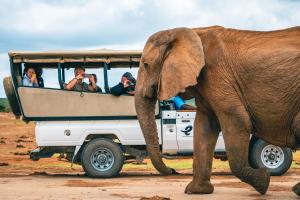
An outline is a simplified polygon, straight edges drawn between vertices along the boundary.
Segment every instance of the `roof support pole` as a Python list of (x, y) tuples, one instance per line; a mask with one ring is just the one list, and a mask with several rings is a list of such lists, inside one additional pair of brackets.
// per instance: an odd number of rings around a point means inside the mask
[(104, 72), (103, 70), (104, 74), (103, 72), (104, 76), (104, 85), (105, 91), (106, 93), (110, 93), (109, 89), (108, 80), (107, 69), (108, 71), (108, 65), (105, 61), (104, 66)]

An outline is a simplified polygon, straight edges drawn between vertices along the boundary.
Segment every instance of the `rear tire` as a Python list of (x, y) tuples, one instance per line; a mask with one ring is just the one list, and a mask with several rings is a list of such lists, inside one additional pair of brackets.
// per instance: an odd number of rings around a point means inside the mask
[(121, 150), (118, 144), (117, 144), (111, 140), (104, 138), (99, 138), (93, 140), (86, 144), (82, 152), (81, 161), (84, 170), (90, 177), (101, 178), (107, 178), (117, 176), (121, 170), (124, 162), (123, 152)]
[(14, 89), (13, 82), (12, 78), (9, 76), (10, 77), (5, 77), (3, 80), (3, 84), (8, 101), (12, 111), (16, 118), (20, 118), (21, 114), (21, 112), (17, 98), (16, 94)]
[(249, 157), (250, 165), (254, 168), (258, 169), (259, 168), (268, 168), (270, 171), (271, 175), (275, 176), (279, 176), (284, 174), (290, 168), (293, 158), (292, 150), (288, 148), (283, 148), (273, 145), (269, 144), (264, 141), (260, 139), (258, 139), (253, 145), (251, 149)]

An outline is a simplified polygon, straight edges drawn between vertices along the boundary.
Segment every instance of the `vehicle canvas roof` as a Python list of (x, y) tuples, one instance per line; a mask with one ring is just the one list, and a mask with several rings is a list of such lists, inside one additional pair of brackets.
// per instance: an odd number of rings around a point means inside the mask
[(113, 63), (139, 63), (142, 52), (141, 50), (97, 50), (65, 51), (60, 50), (58, 51), (9, 51), (8, 55), (12, 60), (13, 63), (55, 63), (108, 63), (106, 64)]

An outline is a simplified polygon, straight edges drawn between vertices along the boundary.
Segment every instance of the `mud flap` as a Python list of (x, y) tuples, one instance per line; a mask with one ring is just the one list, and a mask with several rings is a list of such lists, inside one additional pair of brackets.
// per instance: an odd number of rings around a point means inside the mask
[(73, 164), (77, 154), (78, 154), (79, 151), (81, 147), (81, 144), (80, 146), (76, 146), (75, 149), (71, 162), (71, 169), (73, 165)]

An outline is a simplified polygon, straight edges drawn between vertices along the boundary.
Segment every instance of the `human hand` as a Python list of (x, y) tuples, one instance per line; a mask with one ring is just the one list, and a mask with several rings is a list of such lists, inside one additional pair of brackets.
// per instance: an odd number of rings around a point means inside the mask
[(37, 80), (36, 76), (32, 76), (30, 80), (32, 83), (36, 83), (37, 81)]
[(129, 87), (131, 82), (129, 80), (125, 80), (123, 84), (124, 85), (124, 89), (125, 88)]
[(82, 81), (83, 77), (84, 79), (83, 74), (78, 74), (76, 77), (76, 79), (81, 79)]

